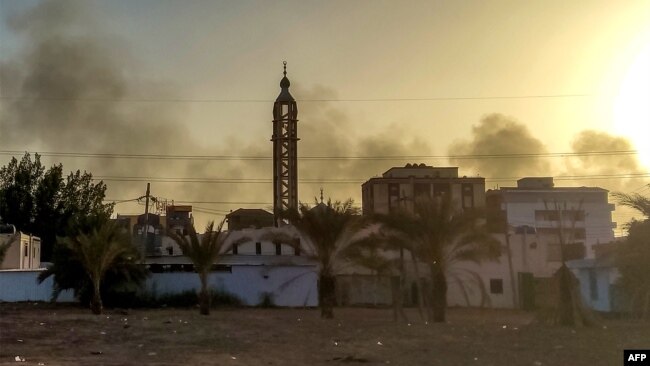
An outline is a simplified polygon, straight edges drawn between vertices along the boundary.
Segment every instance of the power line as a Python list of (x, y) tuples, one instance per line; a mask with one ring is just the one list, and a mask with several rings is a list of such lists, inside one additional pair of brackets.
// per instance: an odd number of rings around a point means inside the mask
[[(243, 205), (248, 204), (263, 205), (268, 204), (269, 206), (273, 202), (256, 202), (234, 201), (191, 201), (177, 200), (173, 200), (174, 204), (182, 205), (183, 204), (222, 204)], [(136, 201), (139, 199), (116, 199), (108, 198), (103, 200), (106, 202), (121, 202), (132, 201)]]
[[(265, 99), (227, 99), (205, 98), (127, 98), (67, 98), (41, 97), (37, 98), (18, 96), (1, 96), (0, 100), (4, 100), (16, 102), (54, 102), (77, 103), (217, 103), (221, 104), (230, 103), (273, 103), (275, 100)], [(415, 102), (438, 101), (493, 100), (534, 99), (584, 98), (597, 96), (594, 94), (541, 94), (539, 95), (516, 95), (494, 96), (466, 96), (444, 97), (408, 98), (370, 98), (336, 99), (326, 98), (320, 99), (316, 98), (312, 99), (296, 99), (297, 102), (315, 103), (360, 102)]]
[[(462, 160), (493, 159), (551, 158), (561, 158), (587, 156), (605, 156), (634, 155), (638, 154), (638, 150), (609, 150), (605, 151), (569, 152), (543, 153), (515, 153), (493, 154), (470, 154), (448, 155), (405, 155), (383, 156), (379, 155), (369, 156), (300, 156), (298, 160), (325, 161), (352, 160), (424, 160), (439, 159)], [(105, 153), (73, 152), (56, 152), (52, 151), (40, 152), (34, 152), (15, 150), (0, 150), (0, 155), (21, 155), (27, 153), (37, 153), (41, 156), (53, 157), (76, 158), (122, 159), (180, 160), (205, 160), (228, 161), (250, 160), (271, 161), (272, 156), (218, 155), (184, 155), (162, 154), (139, 154)]]
[[(92, 180), (100, 181), (139, 182), (174, 183), (198, 183), (221, 184), (265, 184), (272, 183), (272, 179), (268, 178), (204, 178), (182, 177), (163, 177), (141, 176), (94, 176)], [(614, 179), (627, 179), (650, 178), (650, 173), (621, 173), (619, 174), (601, 174), (579, 175), (565, 175), (553, 176), (554, 180), (591, 180)], [(360, 184), (372, 178), (372, 177), (367, 178), (315, 179), (317, 178), (299, 180), (300, 183), (309, 184)], [(494, 177), (490, 178), (485, 178), (485, 182), (507, 182), (520, 179), (522, 177)], [(470, 178), (483, 178), (481, 177), (467, 177)]]

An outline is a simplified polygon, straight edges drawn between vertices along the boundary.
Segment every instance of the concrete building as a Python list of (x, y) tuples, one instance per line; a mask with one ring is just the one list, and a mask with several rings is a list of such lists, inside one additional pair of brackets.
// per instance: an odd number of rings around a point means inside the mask
[(566, 264), (577, 277), (580, 283), (580, 288), (584, 304), (595, 310), (603, 312), (624, 312), (629, 310), (625, 297), (616, 282), (621, 277), (616, 265), (615, 257), (618, 243), (614, 242), (612, 243), (593, 245), (595, 258), (591, 259), (582, 259), (570, 261)]
[[(489, 262), (478, 265), (468, 263), (462, 266), (461, 270), (480, 273), (486, 290), (489, 294), (491, 306), (530, 309), (545, 304), (544, 288), (561, 265), (563, 260), (573, 264), (574, 273), (579, 275), (584, 296), (594, 285), (588, 285), (598, 273), (598, 285), (602, 294), (605, 281), (610, 283), (611, 262), (596, 259), (596, 246), (614, 241), (612, 214), (615, 205), (608, 203), (608, 190), (595, 187), (555, 187), (552, 177), (529, 177), (520, 179), (516, 187), (504, 187), (497, 190), (489, 190), (486, 194), (486, 211), (488, 227), (502, 243), (502, 254), (498, 262)], [(467, 305), (467, 299), (458, 285), (450, 284), (450, 305)], [(593, 291), (584, 301), (598, 311), (606, 309), (601, 299), (594, 300)], [(468, 302), (474, 305), (479, 303), (475, 293)]]
[(548, 249), (544, 256), (547, 262), (559, 262), (561, 258), (559, 233), (567, 246), (565, 250), (566, 260), (586, 258), (595, 259), (593, 245), (609, 243), (614, 240), (614, 229), (616, 225), (612, 220), (614, 205), (608, 202), (608, 190), (596, 187), (554, 187), (553, 177), (529, 177), (518, 180), (517, 187), (507, 187), (488, 191), (486, 195), (486, 206), (488, 223), (493, 230), (503, 233), (506, 227), (508, 232), (525, 227), (533, 228), (537, 241), (548, 243)]
[[(362, 184), (362, 210), (364, 215), (387, 214), (396, 210), (412, 211), (417, 198), (450, 197), (452, 203), (458, 210), (481, 208), (485, 206), (485, 179), (481, 177), (458, 176), (458, 167), (435, 167), (422, 164), (407, 164), (402, 167), (393, 167), (383, 173), (381, 177), (374, 177)], [(338, 294), (339, 302), (350, 304), (391, 304), (390, 277), (373, 275), (366, 269), (351, 265), (345, 273), (339, 273), (337, 280), (339, 284)], [(427, 279), (428, 275), (425, 265), (419, 264), (420, 269), (416, 271), (409, 255), (403, 252), (406, 277), (404, 292), (406, 305), (414, 305), (419, 297), (416, 279), (418, 275)], [(400, 258), (400, 252), (384, 252), (383, 255), (395, 259)]]
[(117, 214), (116, 221), (132, 234), (134, 244), (137, 245), (145, 256), (176, 255), (180, 255), (180, 249), (172, 239), (166, 235), (167, 230), (172, 230), (178, 234), (185, 234), (187, 229), (188, 225), (193, 225), (192, 206), (188, 205), (170, 205), (166, 207), (165, 215), (159, 215), (154, 213), (134, 215), (127, 215)]
[(250, 209), (240, 208), (226, 215), (228, 226), (228, 230), (239, 230), (253, 228), (258, 229), (264, 227), (269, 227), (274, 226), (274, 218), (272, 213), (262, 209)]
[(6, 225), (2, 224), (0, 227), (0, 245), (10, 244), (6, 251), (4, 259), (0, 265), (0, 270), (9, 269), (19, 269), (23, 270), (30, 269), (38, 269), (41, 265), (40, 259), (41, 253), (41, 240), (37, 237), (17, 231), (13, 225)]
[(419, 197), (435, 197), (445, 195), (449, 195), (454, 203), (460, 208), (468, 208), (483, 207), (485, 202), (485, 179), (480, 177), (458, 177), (458, 167), (435, 167), (422, 164), (408, 164), (403, 167), (394, 167), (383, 173), (381, 177), (372, 178), (362, 184), (362, 207), (364, 216), (379, 213), (386, 214), (398, 208), (411, 210), (415, 199)]

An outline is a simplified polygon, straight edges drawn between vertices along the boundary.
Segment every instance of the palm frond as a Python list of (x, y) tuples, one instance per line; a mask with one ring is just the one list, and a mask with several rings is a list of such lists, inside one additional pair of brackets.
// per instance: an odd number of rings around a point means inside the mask
[(628, 194), (620, 192), (615, 192), (611, 194), (618, 202), (620, 204), (624, 206), (630, 207), (638, 211), (642, 214), (647, 218), (650, 218), (650, 198), (649, 198), (637, 193)]

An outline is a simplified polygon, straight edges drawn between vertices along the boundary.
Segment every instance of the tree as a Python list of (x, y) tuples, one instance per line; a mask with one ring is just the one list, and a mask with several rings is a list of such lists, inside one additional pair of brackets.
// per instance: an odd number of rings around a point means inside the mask
[(478, 225), (479, 218), (478, 211), (463, 211), (454, 208), (451, 199), (444, 197), (438, 198), (421, 198), (415, 201), (411, 212), (404, 210), (393, 213), (380, 218), (382, 224), (387, 231), (388, 240), (398, 243), (412, 253), (417, 261), (424, 263), (428, 268), (432, 287), (430, 301), (431, 312), (429, 316), (430, 320), (436, 322), (444, 322), (447, 303), (447, 281), (454, 264), (460, 261), (471, 261), (477, 263), (487, 260), (499, 258), (500, 250), (500, 243), (485, 231), (482, 225)]
[(107, 221), (88, 233), (81, 233), (73, 237), (67, 237), (60, 240), (61, 245), (67, 249), (70, 255), (84, 271), (85, 275), (78, 287), (83, 287), (84, 282), (89, 283), (92, 290), (92, 296), (90, 300), (90, 306), (93, 314), (102, 314), (103, 306), (101, 292), (102, 282), (108, 272), (123, 266), (124, 262), (135, 264), (139, 260), (139, 255), (136, 249), (132, 244), (128, 233), (114, 222)]
[[(559, 244), (560, 252), (560, 257), (562, 264), (553, 277), (553, 282), (556, 289), (557, 297), (557, 301), (551, 312), (548, 322), (554, 325), (571, 326), (590, 326), (598, 323), (597, 319), (593, 313), (583, 303), (578, 280), (565, 263), (571, 258), (568, 252), (571, 245), (575, 245), (574, 240), (576, 223), (583, 212), (581, 201), (577, 207), (568, 208), (566, 203), (553, 202), (553, 206), (550, 208), (548, 202), (544, 202), (545, 210), (553, 210), (556, 218), (556, 233)], [(571, 226), (568, 229), (565, 225), (565, 221), (569, 221)]]
[(15, 225), (19, 231), (28, 232), (41, 238), (42, 248), (42, 261), (50, 261), (57, 237), (75, 236), (83, 231), (89, 231), (94, 223), (108, 219), (112, 212), (113, 204), (103, 204), (107, 186), (102, 182), (93, 183), (92, 175), (87, 172), (72, 172), (64, 178), (62, 164), (56, 164), (46, 171), (41, 163), (39, 154), (34, 154), (34, 161), (27, 152), (19, 162), (15, 157), (5, 166), (0, 169), (0, 216), (8, 223)]
[(616, 263), (621, 276), (618, 283), (630, 301), (631, 311), (638, 316), (645, 318), (650, 317), (650, 268), (648, 264), (650, 260), (650, 199), (639, 194), (613, 193), (619, 204), (633, 208), (640, 212), (645, 217), (640, 220), (635, 219), (625, 225), (628, 235), (624, 242), (620, 244), (617, 252)]
[(34, 198), (34, 194), (39, 182), (42, 178), (44, 172), (44, 168), (40, 161), (40, 156), (36, 153), (33, 163), (30, 156), (27, 152), (19, 162), (14, 156), (10, 161), (9, 164), (0, 168), (0, 215), (7, 223), (15, 225), (18, 231), (24, 231), (33, 232)]
[[(403, 309), (404, 284), (405, 274), (403, 252), (403, 248), (397, 247), (390, 242), (384, 240), (383, 236), (373, 233), (354, 243), (344, 250), (344, 258), (352, 263), (368, 269), (376, 275), (378, 280), (383, 276), (390, 276), (390, 285), (392, 298), (393, 314), (393, 320), (409, 321)], [(397, 250), (400, 252), (400, 258), (393, 258), (388, 252)]]
[(313, 207), (301, 203), (297, 209), (292, 209), (282, 212), (281, 216), (289, 222), (295, 229), (297, 233), (293, 234), (278, 230), (271, 232), (269, 236), (273, 240), (294, 245), (304, 251), (304, 255), (318, 263), (318, 272), (319, 284), (318, 288), (319, 304), (322, 318), (333, 318), (333, 308), (336, 302), (335, 291), (335, 280), (336, 268), (344, 257), (343, 251), (358, 239), (357, 235), (360, 229), (365, 225), (358, 209), (353, 206), (353, 200), (349, 199), (344, 202), (333, 202), (329, 199), (326, 204), (321, 202)]
[(636, 210), (644, 216), (646, 220), (650, 218), (650, 198), (644, 196), (637, 193), (627, 194), (619, 192), (612, 193), (614, 197), (618, 202), (618, 203), (625, 206), (630, 207)]
[(214, 222), (209, 222), (204, 233), (200, 238), (192, 224), (187, 227), (188, 236), (183, 236), (178, 234), (173, 231), (169, 231), (168, 235), (178, 244), (184, 255), (190, 259), (199, 277), (201, 286), (198, 296), (201, 315), (209, 315), (210, 311), (210, 301), (211, 299), (208, 287), (208, 278), (213, 266), (219, 259), (224, 254), (234, 245), (239, 244), (244, 238), (238, 240), (227, 245), (230, 233), (222, 230), (225, 220), (225, 218), (214, 231)]

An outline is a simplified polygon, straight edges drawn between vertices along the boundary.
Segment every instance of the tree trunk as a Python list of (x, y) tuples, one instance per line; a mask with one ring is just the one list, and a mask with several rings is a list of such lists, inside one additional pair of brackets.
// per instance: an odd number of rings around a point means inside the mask
[(390, 276), (391, 285), (391, 289), (393, 306), (393, 321), (409, 321), (404, 311), (403, 304), (403, 297), (402, 276)]
[(557, 281), (558, 290), (558, 303), (552, 318), (550, 323), (565, 326), (587, 326), (598, 325), (599, 321), (595, 314), (583, 304), (580, 292), (579, 283), (570, 270), (563, 264), (554, 276), (554, 280)]
[(559, 300), (558, 313), (557, 315), (559, 324), (566, 326), (574, 326), (576, 322), (573, 310), (573, 303), (571, 293), (571, 275), (568, 268), (564, 265), (559, 270)]
[(431, 303), (433, 314), (433, 322), (445, 322), (445, 315), (447, 303), (447, 284), (445, 275), (442, 269), (438, 265), (433, 265), (430, 267), (432, 280), (432, 303)]
[(422, 284), (422, 280), (419, 271), (419, 267), (415, 257), (411, 251), (411, 257), (413, 265), (416, 278), (416, 287), (418, 291), (418, 295), (417, 302), (419, 313), (422, 320), (426, 319), (424, 315), (425, 303), (424, 305), (425, 292)]
[(92, 313), (98, 315), (102, 314), (103, 310), (103, 306), (101, 297), (100, 288), (100, 281), (101, 280), (97, 279), (93, 281), (93, 295), (90, 302), (90, 305)]
[(330, 319), (334, 317), (333, 312), (333, 308), (336, 302), (335, 295), (335, 277), (330, 274), (323, 274), (321, 273), (319, 277), (319, 303), (321, 310), (321, 318)]
[(517, 309), (519, 304), (517, 294), (516, 283), (514, 271), (513, 267), (512, 254), (510, 243), (510, 235), (507, 231), (507, 227), (506, 225), (505, 237), (507, 253), (508, 264), (511, 287), (513, 306), (514, 309)]
[(201, 289), (198, 297), (200, 310), (201, 315), (210, 315), (210, 295), (208, 289), (207, 278), (207, 274), (200, 274), (201, 285)]

